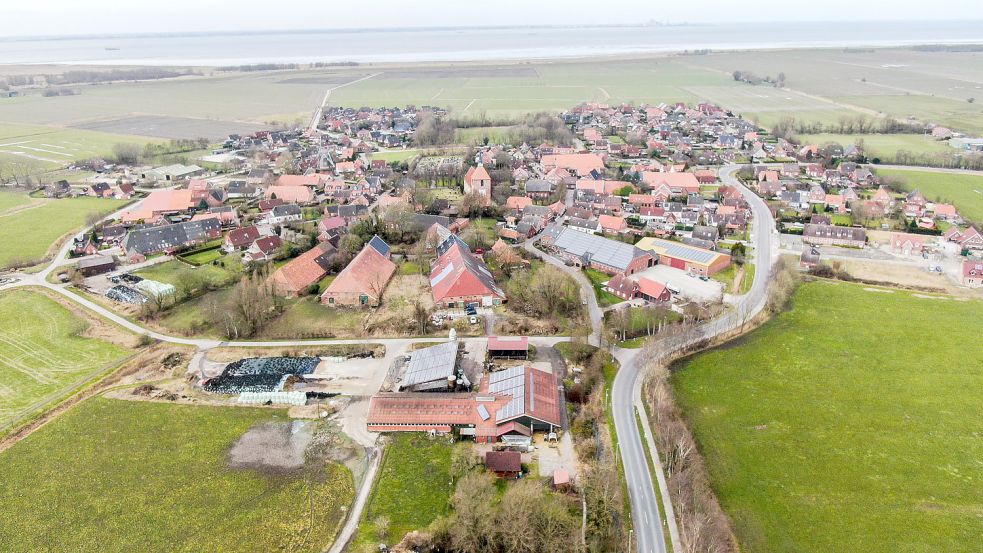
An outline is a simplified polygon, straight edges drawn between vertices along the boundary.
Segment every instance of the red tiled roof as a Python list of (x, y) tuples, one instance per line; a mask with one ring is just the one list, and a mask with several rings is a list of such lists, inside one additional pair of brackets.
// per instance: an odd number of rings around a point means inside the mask
[(474, 394), (428, 393), (409, 394), (405, 393), (381, 393), (373, 396), (370, 400), (367, 421), (368, 425), (391, 424), (418, 424), (470, 425), (479, 419)]
[(665, 284), (643, 277), (638, 280), (639, 290), (641, 293), (654, 298), (660, 298), (667, 290)]
[(670, 172), (666, 173), (660, 172), (642, 172), (642, 182), (651, 187), (655, 188), (663, 184), (667, 185), (673, 192), (680, 191), (699, 191), (700, 186), (695, 174), (683, 172)]
[(192, 198), (192, 190), (160, 190), (151, 192), (141, 204), (140, 211), (146, 212), (150, 212), (155, 214), (176, 211), (185, 211), (198, 205)]
[(258, 229), (254, 226), (250, 225), (251, 226), (244, 227), (230, 231), (226, 237), (226, 242), (230, 244), (231, 246), (239, 248), (246, 246), (252, 243), (260, 237)]
[(556, 168), (560, 168), (570, 170), (581, 176), (588, 175), (591, 171), (595, 170), (600, 172), (604, 170), (604, 162), (602, 158), (595, 154), (559, 154), (557, 155), (547, 155), (542, 157), (542, 164), (547, 171)]
[(330, 245), (319, 244), (276, 270), (269, 279), (274, 285), (277, 293), (290, 295), (298, 293), (305, 288), (317, 282), (327, 274), (330, 258), (335, 250)]
[(528, 337), (507, 337), (489, 336), (488, 338), (487, 349), (491, 351), (499, 351), (506, 350), (511, 351), (524, 350), (528, 350)]
[(495, 472), (517, 472), (521, 471), (521, 453), (518, 451), (507, 451), (488, 451), (485, 455), (485, 465), (488, 470)]
[(314, 197), (313, 191), (306, 186), (289, 186), (275, 185), (268, 188), (265, 193), (265, 197), (269, 199), (275, 198), (288, 203), (307, 203), (313, 201)]
[(324, 297), (342, 294), (365, 294), (375, 300), (379, 300), (383, 290), (396, 271), (396, 265), (368, 243), (363, 248), (330, 284), (324, 292)]
[(495, 296), (504, 299), (505, 295), (495, 282), (491, 274), (482, 261), (478, 260), (460, 240), (453, 236), (447, 239), (456, 241), (438, 259), (432, 268), (430, 279), (433, 296), (436, 303), (449, 298), (454, 298), (468, 296)]
[(310, 175), (283, 175), (279, 177), (276, 182), (276, 186), (308, 186), (317, 187), (323, 184), (329, 178), (325, 175), (317, 174), (312, 174)]
[(610, 215), (599, 215), (598, 221), (603, 230), (613, 230), (617, 231), (627, 228), (627, 223), (624, 218)]

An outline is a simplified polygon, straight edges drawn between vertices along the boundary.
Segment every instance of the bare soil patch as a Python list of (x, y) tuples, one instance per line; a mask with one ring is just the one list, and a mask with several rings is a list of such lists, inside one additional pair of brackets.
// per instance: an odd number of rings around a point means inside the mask
[(227, 466), (241, 469), (246, 468), (274, 474), (294, 472), (304, 467), (306, 457), (305, 453), (313, 437), (314, 423), (306, 420), (296, 420), (288, 422), (267, 422), (252, 427), (232, 445), (228, 455)]
[(268, 126), (255, 123), (188, 118), (184, 117), (149, 115), (133, 115), (123, 117), (78, 123), (72, 125), (73, 128), (111, 133), (172, 139), (181, 139), (203, 137), (214, 140), (220, 139), (234, 133), (247, 134), (260, 130), (268, 129)]

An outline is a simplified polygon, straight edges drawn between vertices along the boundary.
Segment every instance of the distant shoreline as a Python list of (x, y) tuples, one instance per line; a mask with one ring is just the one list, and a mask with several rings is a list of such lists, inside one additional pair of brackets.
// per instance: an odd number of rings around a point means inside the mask
[(907, 48), (923, 45), (983, 45), (983, 26), (973, 22), (886, 22), (871, 24), (861, 37), (837, 23), (806, 23), (770, 24), (767, 32), (759, 32), (759, 26), (744, 24), (662, 24), (654, 23), (626, 25), (562, 25), (321, 30), (142, 34), (138, 35), (113, 34), (48, 38), (0, 37), (0, 66), (141, 66), (199, 68), (269, 64), (424, 64), (541, 62), (661, 56), (691, 52), (718, 52), (852, 48)]

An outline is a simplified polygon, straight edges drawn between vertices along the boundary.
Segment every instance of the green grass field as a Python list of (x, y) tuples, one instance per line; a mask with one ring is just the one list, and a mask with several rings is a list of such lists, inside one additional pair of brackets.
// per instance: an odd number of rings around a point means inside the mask
[(584, 273), (591, 282), (593, 286), (599, 307), (607, 307), (623, 302), (621, 298), (605, 290), (604, 285), (611, 277), (604, 273), (594, 269), (585, 269)]
[(448, 513), (450, 496), (453, 490), (450, 471), (451, 447), (445, 439), (429, 439), (422, 433), (398, 433), (392, 435), (392, 442), (386, 448), (382, 465), (372, 494), (364, 512), (355, 541), (355, 551), (376, 551), (375, 546), (380, 542), (375, 523), (378, 517), (386, 517), (390, 520), (389, 544), (397, 542), (409, 531), (425, 529), (434, 520)]
[[(9, 160), (32, 161), (45, 168), (55, 168), (67, 165), (76, 160), (82, 160), (94, 157), (111, 155), (114, 144), (121, 143), (135, 144), (141, 147), (154, 140), (142, 137), (85, 130), (19, 123), (8, 123), (0, 122), (0, 161)], [(0, 105), (0, 111), (5, 106)]]
[(0, 191), (0, 215), (13, 208), (25, 205), (30, 203), (31, 199), (27, 194), (20, 192)]
[(0, 267), (5, 267), (20, 260), (40, 261), (52, 244), (65, 234), (84, 226), (88, 217), (93, 214), (107, 214), (123, 206), (125, 201), (83, 197), (41, 201), (37, 207), (22, 210), (12, 214), (0, 215), (0, 236), (4, 237), (4, 246), (0, 251)]
[[(198, 276), (212, 288), (218, 288), (231, 285), (238, 281), (241, 276), (239, 263), (228, 255), (220, 256), (216, 259), (225, 259), (225, 266), (217, 266), (209, 262), (198, 267), (194, 267), (176, 259), (173, 259), (135, 271), (138, 276), (177, 286), (183, 272), (190, 272)], [(221, 254), (221, 250), (212, 250), (198, 254), (204, 259), (210, 259), (214, 257), (214, 252)]]
[(192, 406), (94, 398), (81, 404), (0, 455), (3, 470), (0, 474), (0, 549), (11, 551), (52, 550), (79, 551), (322, 551), (330, 544), (355, 493), (350, 473), (337, 463), (305, 469), (301, 474), (273, 475), (247, 469), (226, 469), (226, 456), (231, 444), (253, 424), (273, 420), (286, 421), (284, 410)]
[(122, 348), (102, 340), (81, 336), (88, 325), (55, 301), (39, 293), (23, 290), (0, 292), (0, 436), (19, 422), (44, 409), (48, 404), (68, 394), (125, 357), (128, 352)]
[(371, 155), (372, 159), (377, 159), (384, 160), (391, 163), (394, 162), (401, 162), (408, 161), (420, 154), (420, 151), (411, 149), (407, 150), (398, 150), (383, 152), (376, 152)]
[(952, 203), (964, 218), (977, 222), (983, 222), (983, 176), (967, 174), (957, 174), (939, 173), (913, 170), (877, 169), (876, 172), (879, 176), (897, 180), (903, 190), (908, 191), (918, 189), (928, 200)]
[(949, 147), (946, 142), (937, 141), (928, 136), (921, 135), (901, 134), (886, 135), (880, 134), (840, 135), (836, 134), (821, 134), (817, 135), (801, 135), (797, 137), (805, 144), (822, 144), (833, 142), (845, 147), (862, 140), (868, 157), (878, 157), (887, 158), (886, 163), (899, 151), (908, 151), (916, 154), (945, 153), (954, 153), (953, 148)]
[(945, 551), (953, 553), (977, 551), (983, 536), (979, 518), (983, 508), (983, 491), (977, 484), (983, 477), (979, 390), (983, 384), (983, 342), (979, 338), (983, 302), (930, 297), (842, 283), (807, 282), (794, 294), (793, 307), (744, 338), (678, 363), (672, 379), (680, 404), (693, 427), (721, 504), (732, 520), (743, 551), (866, 551), (872, 553), (906, 551)]

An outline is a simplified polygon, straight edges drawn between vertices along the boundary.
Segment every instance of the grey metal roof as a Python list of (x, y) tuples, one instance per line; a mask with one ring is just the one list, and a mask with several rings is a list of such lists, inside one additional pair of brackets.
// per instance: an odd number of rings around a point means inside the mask
[(402, 384), (403, 388), (437, 380), (445, 380), (454, 374), (458, 347), (456, 340), (418, 350), (412, 353)]
[(588, 256), (590, 261), (625, 271), (633, 260), (647, 253), (633, 245), (570, 229), (563, 229), (555, 239), (554, 245), (570, 254), (580, 257)]

